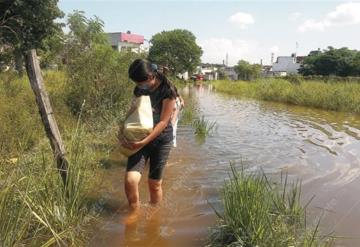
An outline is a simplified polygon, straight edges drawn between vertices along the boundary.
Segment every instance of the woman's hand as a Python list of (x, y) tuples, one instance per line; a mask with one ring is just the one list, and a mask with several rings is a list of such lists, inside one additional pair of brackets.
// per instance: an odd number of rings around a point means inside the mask
[(131, 142), (126, 139), (123, 135), (119, 134), (118, 133), (117, 137), (120, 145), (126, 148), (131, 150), (138, 149), (142, 148), (145, 144), (145, 142), (143, 140), (135, 142)]
[(129, 148), (128, 146), (128, 148), (133, 150), (143, 148), (141, 147), (145, 146), (145, 144), (143, 140), (140, 141), (128, 143)]

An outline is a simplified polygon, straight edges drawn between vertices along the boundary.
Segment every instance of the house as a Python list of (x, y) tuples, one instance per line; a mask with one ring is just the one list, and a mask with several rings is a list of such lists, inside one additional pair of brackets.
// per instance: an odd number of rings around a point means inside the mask
[(272, 69), (272, 65), (264, 65), (263, 64), (261, 73), (263, 77), (269, 77), (273, 76)]
[(184, 80), (188, 80), (189, 78), (189, 74), (187, 71), (183, 73), (178, 73), (177, 78)]
[(209, 64), (203, 64), (197, 68), (197, 73), (203, 75), (205, 81), (206, 80), (218, 80), (218, 68), (216, 66)]
[(234, 67), (230, 67), (226, 66), (224, 68), (224, 73), (226, 76), (227, 77), (231, 80), (238, 80), (238, 73), (236, 72)]
[(300, 67), (305, 57), (297, 57), (295, 53), (294, 53), (290, 56), (278, 56), (276, 62), (272, 64), (272, 71), (273, 75), (278, 76), (285, 76), (291, 74), (298, 74), (298, 70)]
[(141, 47), (144, 43), (144, 36), (137, 34), (133, 34), (129, 31), (125, 32), (127, 33), (121, 32), (107, 33), (108, 39), (110, 43), (113, 48), (114, 49), (118, 51), (128, 51), (139, 52), (141, 51)]

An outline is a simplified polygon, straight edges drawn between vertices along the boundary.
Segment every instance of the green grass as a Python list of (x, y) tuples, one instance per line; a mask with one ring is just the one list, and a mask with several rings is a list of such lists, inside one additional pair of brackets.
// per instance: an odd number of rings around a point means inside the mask
[(41, 131), (41, 128), (38, 127), (40, 123), (40, 117), (37, 110), (34, 97), (29, 84), (25, 78), (17, 78), (16, 75), (8, 73), (2, 73), (0, 79), (0, 121), (1, 125), (0, 132), (0, 158), (13, 158), (20, 152), (26, 151), (32, 148), (39, 139)]
[(0, 183), (0, 246), (7, 246), (84, 246), (87, 238), (86, 227), (95, 216), (92, 211), (92, 206), (87, 198), (96, 186), (97, 182), (95, 174), (96, 162), (94, 158), (94, 151), (89, 144), (90, 140), (83, 125), (79, 124), (72, 134), (72, 139), (66, 142), (68, 149), (68, 183), (64, 187), (51, 152), (47, 144), (39, 147), (37, 151), (19, 158), (17, 164), (2, 164), (0, 168), (0, 181), (5, 181)]
[[(29, 219), (30, 221), (30, 215), (27, 209), (25, 204), (19, 199), (19, 192), (17, 188), (16, 189), (16, 184), (25, 178), (21, 178), (17, 180), (15, 180), (13, 172), (5, 175), (4, 174), (0, 174), (0, 238), (0, 246), (20, 246), (22, 241), (26, 236), (28, 230), (30, 226)], [(1, 167), (2, 166), (6, 165), (0, 163)]]
[[(116, 104), (109, 106), (100, 99), (97, 105), (99, 109), (92, 109), (86, 101), (84, 108), (88, 111), (93, 110), (100, 113), (96, 115), (84, 115), (80, 124), (80, 116), (72, 113), (68, 105), (69, 96), (67, 88), (69, 82), (66, 73), (62, 71), (44, 71), (44, 78), (46, 86), (68, 155), (69, 167), (68, 183), (65, 189), (59, 175), (48, 140), (41, 122), (34, 96), (27, 78), (21, 78), (11, 73), (0, 73), (0, 120), (1, 124), (0, 133), (0, 246), (85, 246), (89, 232), (87, 226), (97, 218), (94, 208), (95, 199), (87, 199), (94, 197), (99, 180), (98, 175), (101, 167), (100, 160), (106, 158), (116, 142), (114, 137), (117, 130), (118, 120), (124, 116), (128, 101), (128, 97), (118, 98)], [(18, 161), (10, 161), (14, 157)]]
[(299, 183), (289, 183), (287, 176), (278, 183), (274, 183), (270, 182), (264, 173), (249, 174), (243, 169), (239, 172), (232, 166), (231, 180), (227, 181), (222, 191), (223, 205), (223, 213), (216, 211), (219, 219), (218, 227), (213, 229), (207, 246), (242, 246), (246, 247), (255, 246), (279, 247), (298, 246), (330, 246), (331, 242), (328, 237), (324, 238), (319, 238), (319, 220), (312, 229), (306, 226), (306, 207), (301, 206), (300, 200), (301, 188)]
[(192, 122), (192, 127), (194, 128), (195, 136), (199, 138), (205, 138), (215, 131), (217, 126), (216, 123), (217, 122), (212, 122), (208, 120), (207, 121), (203, 115), (201, 118), (195, 118)]
[[(46, 137), (36, 103), (34, 94), (31, 88), (27, 77), (25, 76), (20, 78), (14, 74), (10, 73), (2, 73), (0, 76), (0, 120), (1, 124), (0, 133), (0, 157), (5, 159), (17, 157), (23, 153), (28, 152)], [(70, 129), (74, 129), (76, 125), (76, 118), (70, 112), (64, 101), (65, 93), (64, 85), (66, 82), (66, 73), (59, 71), (50, 71), (44, 73), (44, 79), (51, 102), (61, 133), (63, 133)]]
[(217, 81), (212, 83), (218, 92), (222, 92), (233, 95), (258, 99), (267, 101), (282, 102), (295, 105), (299, 105), (337, 111), (347, 112), (360, 113), (360, 84), (353, 82), (331, 82), (327, 83), (323, 81), (314, 81), (310, 80), (306, 81), (301, 80), (300, 83), (292, 83), (288, 80), (276, 78), (270, 78), (266, 79), (260, 79), (254, 82), (236, 81)]

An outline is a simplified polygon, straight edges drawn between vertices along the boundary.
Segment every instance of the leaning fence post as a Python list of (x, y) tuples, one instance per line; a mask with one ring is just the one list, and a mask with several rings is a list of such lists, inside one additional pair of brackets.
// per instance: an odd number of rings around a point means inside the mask
[(67, 177), (68, 163), (66, 159), (66, 154), (65, 147), (60, 134), (57, 123), (55, 119), (48, 95), (46, 91), (42, 76), (41, 71), (37, 57), (36, 50), (32, 49), (24, 54), (25, 58), (25, 62), (27, 74), (33, 91), (36, 97), (36, 102), (38, 106), (41, 117), (42, 122), (44, 126), (46, 134), (50, 142), (51, 147), (53, 151), (55, 159), (57, 163), (57, 167), (60, 173), (64, 185), (66, 185)]

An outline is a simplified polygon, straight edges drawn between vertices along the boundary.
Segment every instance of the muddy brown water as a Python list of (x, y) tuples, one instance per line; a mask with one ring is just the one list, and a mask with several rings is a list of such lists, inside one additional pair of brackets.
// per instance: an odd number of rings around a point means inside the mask
[[(140, 186), (140, 194), (144, 210), (136, 223), (126, 226), (122, 223), (127, 214), (127, 208), (123, 185), (124, 166), (119, 166), (106, 170), (103, 176), (104, 184), (100, 190), (104, 204), (106, 208), (90, 242), (90, 246), (203, 246), (208, 236), (210, 227), (217, 223), (213, 208), (221, 209), (220, 189), (229, 175), (231, 161), (255, 171), (261, 168), (267, 173), (276, 175), (282, 171), (288, 173), (290, 178), (302, 180), (302, 200), (304, 204), (314, 196), (309, 208), (308, 225), (315, 225), (321, 214), (321, 229), (323, 233), (331, 233), (338, 238), (335, 246), (360, 246), (360, 115), (327, 111), (297, 106), (243, 99), (237, 99), (214, 92), (207, 87), (184, 88), (184, 97), (192, 97), (196, 100), (200, 113), (208, 120), (217, 122), (217, 130), (201, 146), (194, 137), (193, 130), (188, 126), (180, 126), (178, 130), (178, 147), (173, 149), (165, 172), (163, 185), (164, 195), (164, 202), (160, 210), (150, 217), (147, 210), (148, 193), (145, 173)], [(115, 151), (110, 157), (115, 160), (119, 158)]]

